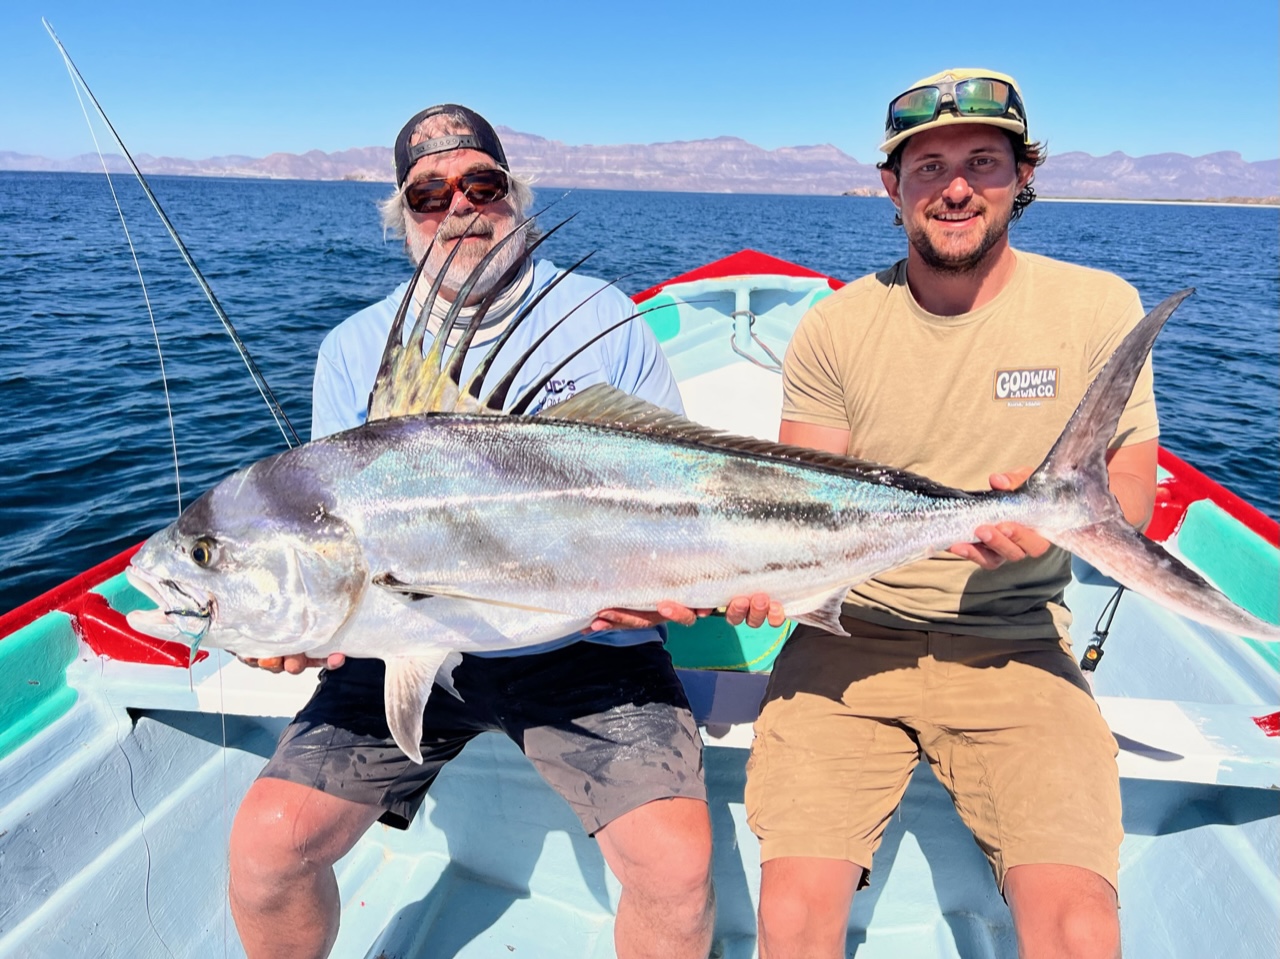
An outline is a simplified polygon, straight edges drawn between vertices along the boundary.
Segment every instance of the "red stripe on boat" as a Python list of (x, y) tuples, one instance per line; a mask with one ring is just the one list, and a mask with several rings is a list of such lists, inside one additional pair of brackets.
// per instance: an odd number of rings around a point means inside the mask
[(142, 544), (140, 543), (85, 571), (0, 617), (0, 638), (15, 632), (44, 615), (63, 606), (113, 576), (123, 571)]
[[(123, 614), (111, 608), (103, 596), (90, 590), (124, 570), (133, 556), (142, 547), (140, 543), (93, 567), (0, 617), (0, 640), (53, 611), (61, 611), (70, 616), (77, 635), (96, 653), (118, 661), (187, 667), (190, 657), (189, 649), (182, 644), (144, 636), (131, 629)], [(207, 651), (198, 651), (196, 661), (207, 658)]]
[(640, 303), (652, 297), (670, 285), (705, 279), (715, 279), (742, 276), (756, 276), (779, 275), (825, 279), (832, 290), (842, 288), (844, 282), (807, 268), (755, 250), (745, 249), (676, 277), (636, 294), (632, 298), (634, 302)]
[(1158, 464), (1170, 474), (1159, 486), (1153, 518), (1147, 530), (1147, 537), (1162, 542), (1177, 531), (1190, 504), (1199, 500), (1210, 500), (1231, 516), (1269, 543), (1280, 547), (1280, 523), (1265, 514), (1244, 499), (1214, 481), (1161, 446), (1158, 452)]
[(1265, 735), (1272, 737), (1280, 736), (1280, 712), (1276, 712), (1265, 716), (1257, 717), (1253, 717), (1254, 722), (1261, 728)]

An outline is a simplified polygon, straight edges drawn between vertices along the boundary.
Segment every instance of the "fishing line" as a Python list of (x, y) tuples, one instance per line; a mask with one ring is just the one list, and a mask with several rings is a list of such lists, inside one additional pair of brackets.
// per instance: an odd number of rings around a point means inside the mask
[[(287, 445), (293, 447), (301, 442), (270, 387), (207, 281), (199, 269), (124, 143), (48, 21), (42, 17), (42, 22), (63, 58), (75, 84), (81, 86), (119, 147), (148, 199), (200, 286), (215, 313), (233, 342), (271, 414)], [(104, 173), (107, 168), (103, 159)]]
[[(48, 21), (42, 17), (42, 23), (62, 56), (96, 150), (124, 232), (142, 291), (158, 355), (174, 460), (179, 516), (182, 511), (182, 497), (174, 417), (159, 334), (147, 288), (133, 241), (101, 147), (81, 94), (83, 89), (124, 155), (145, 194), (234, 344), (286, 443), (291, 448), (301, 442), (299, 437), (207, 281), (199, 269), (121, 138)], [(177, 959), (156, 926), (152, 913), (150, 898), (152, 853), (146, 833), (146, 816), (137, 797), (133, 765), (122, 744), (119, 716), (113, 708), (116, 725), (116, 744), (128, 767), (130, 795), (140, 817), (140, 832), (145, 852), (144, 904), (149, 925), (170, 959)], [(222, 669), (218, 669), (222, 749), (223, 833), (230, 838), (227, 812), (229, 808), (226, 719)], [(227, 955), (229, 940), (228, 896), (223, 894), (223, 956)]]
[[(157, 927), (153, 917), (150, 899), (150, 887), (152, 868), (152, 852), (146, 832), (146, 815), (137, 796), (134, 769), (130, 758), (123, 745), (119, 712), (128, 710), (118, 709), (112, 704), (104, 683), (102, 695), (114, 720), (115, 728), (115, 744), (124, 760), (128, 773), (128, 781), (131, 800), (140, 817), (139, 833), (144, 849), (145, 858), (144, 881), (144, 907), (148, 923), (153, 933), (159, 941), (170, 959), (177, 959)], [(105, 680), (105, 657), (99, 657), (100, 678)]]
[[(75, 81), (74, 67), (63, 50), (63, 56), (73, 83), (73, 88), (95, 146), (128, 245), (143, 297), (157, 351), (174, 461), (178, 514), (182, 513), (182, 495), (174, 419), (164, 360), (157, 326), (148, 290), (133, 241), (92, 123), (87, 112), (79, 87)], [(45, 25), (52, 35), (52, 31), (46, 20)]]
[(220, 663), (216, 671), (218, 682), (222, 745), (221, 753), (222, 765), (222, 821), (224, 840), (223, 846), (227, 850), (226, 877), (226, 885), (222, 898), (223, 955), (226, 959), (229, 940), (230, 846), (230, 823), (228, 819), (229, 802), (227, 756), (228, 751), (226, 725), (225, 696), (223, 681), (223, 671), (228, 664), (225, 651), (221, 651), (219, 658)]

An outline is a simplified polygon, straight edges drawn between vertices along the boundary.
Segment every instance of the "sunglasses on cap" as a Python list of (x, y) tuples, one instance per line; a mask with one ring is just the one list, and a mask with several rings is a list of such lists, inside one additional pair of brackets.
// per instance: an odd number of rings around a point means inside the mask
[(418, 214), (437, 212), (450, 208), (455, 193), (461, 191), (468, 201), (476, 205), (484, 205), (502, 200), (509, 193), (510, 181), (506, 172), (497, 168), (481, 170), (452, 177), (420, 180), (407, 185), (404, 192), (405, 202), (409, 209)]
[(937, 119), (944, 108), (959, 117), (1011, 118), (1026, 126), (1026, 112), (1018, 93), (1009, 83), (997, 79), (980, 77), (954, 81), (944, 81), (907, 91), (890, 102), (885, 130), (900, 133)]

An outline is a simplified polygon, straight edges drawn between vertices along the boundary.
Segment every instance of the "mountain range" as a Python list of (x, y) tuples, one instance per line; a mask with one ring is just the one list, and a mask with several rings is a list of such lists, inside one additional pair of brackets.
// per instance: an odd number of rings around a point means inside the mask
[[(830, 195), (880, 195), (883, 191), (875, 164), (861, 163), (830, 144), (764, 149), (734, 137), (650, 144), (572, 145), (499, 126), (499, 132), (513, 170), (534, 176), (535, 186), (598, 189)], [(1118, 151), (1099, 158), (1081, 152), (1053, 153), (1036, 174), (1036, 191), (1043, 197), (1154, 200), (1234, 200), (1280, 203), (1280, 159), (1248, 162), (1235, 152), (1226, 151), (1195, 157), (1170, 152), (1134, 158)], [(314, 150), (302, 154), (276, 153), (264, 157), (224, 156), (198, 160), (140, 155), (134, 157), (145, 174), (276, 178), (280, 179), (392, 181), (392, 151), (384, 147), (363, 147), (330, 153)], [(96, 172), (102, 168), (97, 155), (88, 154), (60, 160), (0, 151), (0, 171)], [(127, 170), (122, 156), (108, 155), (108, 167), (114, 172)]]

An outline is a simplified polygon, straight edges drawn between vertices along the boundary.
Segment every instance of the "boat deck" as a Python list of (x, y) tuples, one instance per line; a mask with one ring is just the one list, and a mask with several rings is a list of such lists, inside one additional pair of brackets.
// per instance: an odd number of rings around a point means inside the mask
[[(0, 618), (0, 959), (243, 957), (226, 905), (227, 839), (233, 813), (287, 720), (309, 693), (314, 677), (271, 676), (214, 651), (186, 670), (187, 651), (172, 644), (139, 648), (118, 615), (141, 601), (111, 568), (43, 604), (24, 624)], [(1120, 887), (1125, 955), (1131, 957), (1280, 955), (1280, 714), (1280, 649), (1198, 627), (1133, 594), (1123, 595), (1094, 682), (1099, 702), (1119, 741), (1125, 830)], [(592, 840), (508, 740), (486, 733), (444, 770), (414, 824), (404, 832), (376, 825), (338, 866), (344, 918), (334, 956), (394, 959), (609, 958), (618, 888)], [(1012, 924), (980, 852), (931, 772), (918, 768), (876, 860), (873, 884), (857, 896), (849, 921), (848, 953), (858, 956), (1014, 957)], [(744, 432), (776, 436), (778, 377), (761, 342), (779, 356), (799, 312), (833, 285), (804, 271), (766, 277), (753, 259), (751, 276), (695, 275), (647, 293), (673, 303), (664, 338), (693, 416)], [(703, 727), (714, 836), (717, 913), (715, 956), (754, 957), (759, 855), (741, 801), (751, 722), (782, 633), (719, 630), (713, 638), (673, 634), (671, 648), (684, 666), (735, 666), (735, 671), (690, 669), (682, 674)], [(1209, 503), (1190, 467), (1168, 460), (1158, 536), (1261, 616), (1280, 619), (1280, 535), (1247, 528), (1219, 487)], [(1082, 651), (1116, 586), (1079, 562), (1068, 594), (1077, 651)]]

